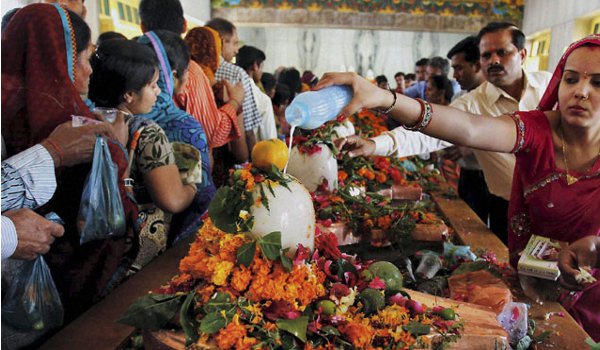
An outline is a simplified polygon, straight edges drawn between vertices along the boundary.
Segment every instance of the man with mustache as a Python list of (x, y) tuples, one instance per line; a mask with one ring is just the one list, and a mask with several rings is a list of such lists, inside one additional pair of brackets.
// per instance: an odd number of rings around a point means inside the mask
[[(493, 22), (481, 29), (477, 36), (479, 44), (481, 69), (486, 81), (468, 93), (455, 100), (450, 106), (479, 115), (498, 116), (520, 110), (531, 110), (535, 109), (552, 75), (547, 72), (526, 73), (522, 66), (526, 56), (525, 36), (513, 23)], [(398, 128), (371, 139), (363, 139), (357, 136), (336, 140), (337, 147), (349, 152), (350, 157), (375, 155), (399, 157), (435, 151), (452, 146), (447, 142), (418, 133), (408, 132), (400, 128)], [(503, 242), (507, 243), (507, 213), (515, 161), (515, 155), (475, 150), (475, 154), (482, 169), (490, 192), (489, 209), (489, 227)]]
[[(478, 35), (481, 68), (486, 79), (481, 85), (469, 93), (459, 98), (452, 103), (453, 107), (479, 115), (498, 116), (520, 110), (531, 110), (536, 108), (551, 78), (551, 74), (547, 72), (540, 72), (528, 73), (522, 67), (527, 53), (525, 47), (525, 36), (514, 24), (503, 22), (493, 22), (481, 29)], [(490, 204), (490, 229), (506, 243), (507, 239), (507, 212), (516, 157), (512, 154), (473, 150), (482, 169), (491, 195)]]

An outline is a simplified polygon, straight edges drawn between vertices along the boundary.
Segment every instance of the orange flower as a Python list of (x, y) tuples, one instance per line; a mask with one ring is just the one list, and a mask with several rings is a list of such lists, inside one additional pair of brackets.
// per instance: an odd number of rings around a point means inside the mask
[(385, 183), (387, 180), (387, 176), (382, 172), (378, 172), (376, 176), (376, 178), (377, 182), (381, 183)]
[(338, 330), (347, 337), (355, 348), (360, 349), (371, 349), (371, 341), (373, 337), (374, 333), (373, 329), (369, 324), (368, 320), (364, 320), (367, 322), (361, 323), (354, 320), (349, 320), (346, 324), (339, 327)]
[(384, 215), (386, 216), (379, 217), (375, 220), (377, 220), (377, 227), (381, 228), (382, 229), (387, 229), (391, 226), (392, 222), (392, 220), (390, 216), (388, 215)]
[(338, 181), (343, 181), (347, 179), (348, 178), (348, 174), (343, 170), (339, 170), (338, 173)]
[(236, 313), (233, 318), (231, 322), (225, 327), (221, 329), (215, 337), (219, 349), (230, 349), (235, 347), (237, 349), (249, 349), (252, 347), (244, 347), (245, 340), (247, 335), (247, 332), (244, 326), (239, 323), (239, 317)]
[(251, 272), (245, 266), (241, 265), (235, 268), (231, 280), (231, 285), (236, 291), (241, 292), (246, 290), (252, 278)]

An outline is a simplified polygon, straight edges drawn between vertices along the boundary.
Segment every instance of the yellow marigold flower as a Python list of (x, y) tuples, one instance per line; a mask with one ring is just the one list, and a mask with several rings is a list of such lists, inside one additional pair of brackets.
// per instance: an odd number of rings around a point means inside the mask
[(372, 317), (371, 320), (380, 324), (384, 327), (389, 328), (400, 326), (408, 324), (410, 317), (407, 309), (401, 306), (397, 305), (391, 305), (379, 311), (376, 315)]
[(214, 272), (211, 278), (211, 282), (218, 286), (222, 286), (226, 285), (228, 278), (234, 266), (234, 263), (229, 261), (219, 261), (216, 265)]

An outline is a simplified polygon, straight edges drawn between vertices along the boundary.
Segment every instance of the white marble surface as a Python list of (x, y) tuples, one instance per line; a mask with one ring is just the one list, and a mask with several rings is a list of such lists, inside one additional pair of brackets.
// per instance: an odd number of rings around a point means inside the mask
[(238, 27), (238, 32), (241, 40), (246, 44), (254, 46), (264, 51), (267, 57), (264, 68), (264, 72), (272, 72), (279, 66), (294, 66), (300, 71), (311, 70), (319, 76), (328, 71), (353, 70), (365, 76), (370, 68), (375, 75), (385, 74), (391, 83), (396, 71), (412, 72), (416, 61), (422, 57), (445, 56), (452, 46), (466, 36), (465, 34), (443, 33), (423, 33), (396, 31), (311, 28), (287, 27)]

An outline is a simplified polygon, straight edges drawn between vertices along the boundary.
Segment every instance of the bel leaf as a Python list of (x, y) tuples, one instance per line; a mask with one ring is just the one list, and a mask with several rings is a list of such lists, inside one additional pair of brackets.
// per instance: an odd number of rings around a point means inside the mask
[(287, 249), (283, 250), (281, 255), (280, 256), (281, 262), (284, 268), (289, 272), (291, 271), (293, 267), (293, 263), (291, 259), (286, 255), (286, 253), (289, 249), (290, 248), (285, 248)]
[(408, 324), (402, 327), (404, 330), (410, 333), (414, 336), (426, 335), (430, 333), (431, 329), (429, 325), (424, 325), (418, 322), (413, 321)]
[(194, 300), (196, 293), (193, 289), (188, 295), (182, 305), (180, 312), (180, 317), (179, 321), (186, 336), (186, 347), (197, 341), (199, 337), (197, 330), (198, 325), (195, 319), (194, 314)]
[(229, 294), (224, 292), (218, 292), (208, 300), (208, 301), (203, 307), (203, 309), (207, 314), (215, 312), (218, 312), (222, 310), (226, 310), (232, 307), (231, 298)]
[(170, 319), (174, 317), (179, 310), (183, 296), (177, 296), (173, 295), (161, 297), (157, 300), (155, 295), (147, 295), (138, 299), (135, 303), (131, 305), (127, 311), (117, 322), (128, 325), (147, 330), (157, 330), (163, 327)]
[(237, 256), (237, 262), (242, 265), (249, 267), (251, 264), (253, 260), (256, 250), (256, 241), (252, 241), (252, 242), (247, 243), (238, 248), (236, 256)]
[(280, 257), (281, 247), (282, 249), (281, 240), (281, 232), (275, 231), (264, 236), (258, 240), (262, 252), (269, 260), (274, 260)]
[(292, 320), (280, 320), (276, 321), (277, 327), (282, 330), (283, 330), (292, 334), (305, 343), (307, 341), (306, 334), (308, 323), (308, 316), (302, 316)]
[(200, 331), (203, 333), (211, 334), (215, 333), (226, 326), (227, 326), (227, 319), (219, 312), (213, 312), (208, 314), (201, 320), (200, 327)]
[(231, 209), (230, 195), (231, 189), (227, 187), (220, 187), (217, 191), (208, 208), (208, 213), (214, 224), (218, 228), (229, 233), (235, 233), (237, 230), (236, 223), (237, 213), (233, 213)]

